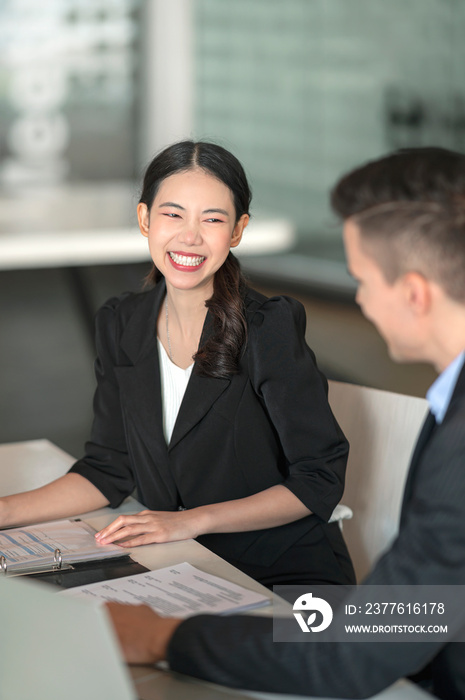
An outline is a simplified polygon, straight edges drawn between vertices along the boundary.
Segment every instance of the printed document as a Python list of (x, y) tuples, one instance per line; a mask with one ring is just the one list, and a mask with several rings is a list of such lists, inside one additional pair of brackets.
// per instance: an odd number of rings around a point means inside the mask
[(183, 618), (202, 613), (226, 614), (239, 612), (270, 604), (270, 598), (216, 576), (205, 573), (186, 562), (169, 567), (131, 576), (69, 589), (62, 591), (57, 595), (75, 596), (87, 599), (135, 604), (147, 604), (162, 616), (170, 616)]

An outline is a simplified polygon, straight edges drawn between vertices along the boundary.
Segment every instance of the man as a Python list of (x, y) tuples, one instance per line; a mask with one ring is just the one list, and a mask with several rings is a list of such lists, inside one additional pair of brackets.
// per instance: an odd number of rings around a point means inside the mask
[[(465, 156), (441, 149), (409, 149), (368, 164), (343, 177), (332, 194), (333, 207), (344, 221), (344, 240), (349, 270), (358, 283), (357, 302), (385, 339), (392, 357), (399, 361), (423, 361), (432, 364), (441, 375), (427, 394), (431, 410), (416, 445), (407, 481), (398, 537), (368, 576), (363, 584), (465, 585), (465, 211)], [(457, 642), (399, 643), (325, 643), (301, 644), (272, 641), (272, 622), (267, 618), (198, 616), (185, 621), (159, 618), (146, 607), (133, 608), (110, 606), (114, 622), (129, 661), (149, 662), (167, 658), (172, 669), (223, 684), (247, 689), (335, 697), (366, 697), (374, 694), (401, 677), (418, 673), (427, 667), (434, 693), (443, 698), (465, 698), (465, 645)]]

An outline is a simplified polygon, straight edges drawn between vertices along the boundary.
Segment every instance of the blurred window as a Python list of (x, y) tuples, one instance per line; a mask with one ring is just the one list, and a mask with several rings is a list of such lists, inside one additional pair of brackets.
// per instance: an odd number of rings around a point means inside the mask
[(0, 0), (0, 186), (57, 184), (65, 181), (133, 179), (135, 168), (135, 135), (137, 28), (137, 0)]
[(293, 217), (302, 235), (316, 239), (331, 236), (339, 240), (339, 227), (334, 225), (328, 207), (328, 191), (339, 175), (363, 160), (373, 158), (390, 149), (410, 145), (441, 145), (465, 151), (465, 90), (463, 80), (465, 64), (465, 3), (458, 0), (301, 0), (194, 0), (196, 90), (195, 95), (195, 137), (213, 138), (234, 151), (246, 166), (254, 187), (254, 212)]

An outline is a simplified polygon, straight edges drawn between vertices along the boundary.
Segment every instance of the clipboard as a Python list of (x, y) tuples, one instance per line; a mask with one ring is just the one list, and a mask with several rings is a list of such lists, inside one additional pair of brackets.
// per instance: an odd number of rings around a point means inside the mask
[(52, 572), (58, 572), (67, 570), (71, 570), (74, 568), (72, 564), (63, 562), (61, 552), (58, 548), (54, 550), (53, 562), (44, 564), (42, 563), (27, 565), (9, 571), (9, 569), (5, 555), (0, 555), (0, 575), (11, 577), (21, 576), (35, 574), (40, 574)]
[[(123, 570), (118, 576), (140, 572), (140, 566), (130, 558), (130, 551), (116, 545), (102, 545), (96, 542), (94, 536), (95, 531), (85, 522), (78, 518), (53, 521), (0, 531), (0, 578), (21, 576), (50, 577), (52, 582), (59, 585), (80, 585), (83, 579), (82, 575), (86, 570), (93, 571), (90, 581), (95, 580), (96, 572), (100, 567), (102, 573), (98, 579), (115, 576), (114, 571)], [(76, 584), (64, 584), (63, 582), (74, 578), (78, 579)], [(79, 572), (79, 576), (70, 576), (74, 572)]]
[[(119, 547), (95, 545), (92, 528), (80, 519), (75, 519), (56, 521), (18, 528), (9, 529), (7, 533), (0, 531), (0, 538), (3, 532), (3, 552), (0, 548), (0, 578), (11, 578), (21, 576), (33, 577), (47, 583), (66, 588), (147, 572), (147, 568), (134, 561), (127, 550)], [(65, 546), (60, 548), (61, 541)]]
[(102, 560), (94, 560), (86, 562), (75, 563), (69, 568), (54, 569), (52, 571), (27, 574), (27, 579), (34, 580), (62, 589), (66, 589), (134, 575), (148, 572), (149, 569), (135, 561), (127, 553), (121, 557)]
[(4, 576), (8, 578), (23, 576), (62, 588), (70, 588), (122, 577), (131, 576), (149, 571), (149, 569), (135, 561), (126, 552), (118, 557), (100, 560), (90, 560), (72, 564), (62, 561), (61, 551), (57, 549), (54, 553), (54, 564), (46, 565), (26, 566), (19, 570), (8, 571), (8, 567), (4, 556), (0, 556), (0, 577)]

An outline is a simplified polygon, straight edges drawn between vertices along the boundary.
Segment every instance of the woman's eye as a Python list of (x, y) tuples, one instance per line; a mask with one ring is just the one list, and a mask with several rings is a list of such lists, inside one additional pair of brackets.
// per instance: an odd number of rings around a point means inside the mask
[(222, 223), (222, 220), (215, 218), (210, 218), (206, 220), (208, 221), (206, 222), (211, 222), (215, 223), (217, 222)]
[(171, 218), (178, 218), (179, 216), (180, 215), (176, 213), (166, 212), (165, 211), (164, 215)]

